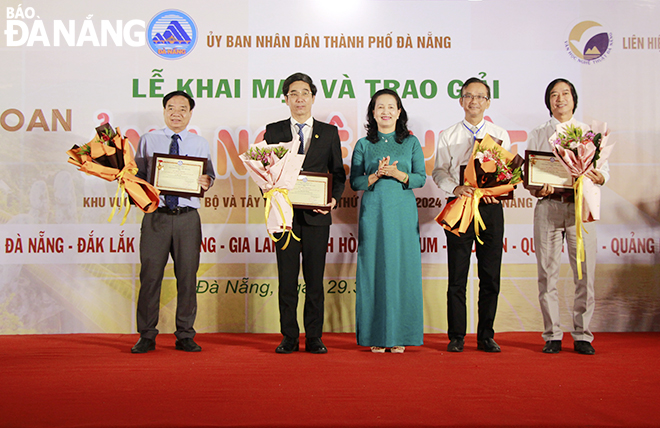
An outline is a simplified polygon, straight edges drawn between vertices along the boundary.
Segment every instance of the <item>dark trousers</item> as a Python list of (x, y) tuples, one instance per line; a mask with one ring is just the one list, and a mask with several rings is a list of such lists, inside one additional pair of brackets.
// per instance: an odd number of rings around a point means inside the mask
[(326, 253), (328, 244), (330, 226), (311, 226), (306, 224), (302, 215), (296, 210), (293, 220), (292, 231), (302, 240), (296, 241), (292, 236), (286, 249), (281, 250), (287, 239), (285, 235), (276, 245), (279, 287), (279, 302), (281, 333), (285, 336), (292, 338), (298, 338), (300, 330), (297, 319), (298, 291), (298, 280), (302, 256), (302, 265), (305, 284), (305, 300), (303, 316), (304, 325), (307, 338), (318, 338), (322, 336), (324, 316), (324, 290), (323, 283)]
[[(502, 204), (482, 204), (478, 206), (486, 228), (480, 231), (480, 237), (484, 244), (476, 243), (476, 254), (478, 263), (479, 290), (477, 339), (482, 340), (495, 337), (493, 326), (496, 313), (500, 287), (501, 265), (503, 246), (504, 222)], [(448, 339), (463, 338), (466, 333), (466, 289), (472, 249), (476, 239), (473, 223), (465, 233), (458, 236), (446, 230), (449, 278), (447, 295), (448, 315)]]
[(161, 287), (165, 269), (170, 253), (173, 259), (177, 288), (176, 329), (175, 335), (179, 339), (195, 337), (194, 323), (197, 309), (196, 290), (196, 274), (199, 266), (201, 239), (201, 222), (197, 210), (193, 210), (177, 215), (156, 212), (144, 215), (141, 228), (140, 251), (141, 268), (140, 273), (140, 288), (137, 306), (137, 329), (142, 337), (154, 339), (158, 333), (157, 327), (159, 316)]

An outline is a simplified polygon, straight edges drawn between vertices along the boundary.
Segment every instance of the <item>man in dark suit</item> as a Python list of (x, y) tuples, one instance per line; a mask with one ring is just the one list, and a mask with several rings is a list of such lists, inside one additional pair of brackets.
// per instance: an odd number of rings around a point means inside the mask
[(282, 249), (285, 239), (279, 240), (276, 246), (279, 286), (279, 303), (281, 331), (284, 337), (275, 352), (287, 354), (299, 350), (299, 328), (297, 320), (298, 290), (298, 281), (301, 253), (304, 280), (306, 285), (304, 316), (304, 323), (306, 339), (306, 351), (319, 354), (327, 353), (327, 349), (321, 340), (324, 317), (324, 292), (323, 283), (326, 253), (329, 239), (329, 230), (332, 220), (330, 212), (343, 193), (346, 178), (342, 157), (339, 135), (336, 127), (313, 119), (311, 111), (317, 89), (309, 75), (296, 72), (285, 80), (282, 88), (286, 103), (291, 112), (291, 118), (267, 125), (264, 139), (270, 144), (292, 141), (294, 135), (301, 140), (301, 148), (298, 152), (306, 154), (302, 169), (306, 171), (332, 174), (332, 200), (326, 209), (294, 209), (292, 230), (301, 241), (291, 239), (286, 249)]

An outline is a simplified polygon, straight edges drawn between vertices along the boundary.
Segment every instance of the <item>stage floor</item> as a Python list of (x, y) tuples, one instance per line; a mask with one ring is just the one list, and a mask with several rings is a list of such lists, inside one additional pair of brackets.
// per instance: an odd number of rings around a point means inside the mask
[(564, 350), (555, 356), (541, 353), (543, 342), (538, 332), (497, 333), (496, 339), (503, 349), (499, 355), (477, 351), (475, 335), (468, 336), (463, 354), (446, 353), (447, 335), (425, 335), (425, 346), (407, 348), (404, 354), (373, 354), (366, 348), (356, 346), (354, 334), (324, 334), (329, 354), (314, 355), (301, 351), (286, 356), (274, 353), (281, 336), (270, 334), (198, 334), (196, 340), (204, 348), (200, 354), (174, 350), (174, 335), (159, 335), (155, 351), (139, 355), (129, 353), (138, 335), (98, 334), (0, 336), (0, 427), (204, 427), (227, 426), (256, 427), (503, 426), (660, 426), (657, 407), (660, 400), (660, 333), (596, 333), (596, 356), (575, 354), (570, 334), (564, 337)]

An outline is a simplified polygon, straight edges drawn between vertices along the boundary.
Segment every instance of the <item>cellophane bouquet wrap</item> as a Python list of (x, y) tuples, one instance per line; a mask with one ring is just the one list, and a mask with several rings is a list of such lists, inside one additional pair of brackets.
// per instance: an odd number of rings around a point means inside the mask
[(121, 211), (125, 207), (125, 212), (121, 224), (123, 225), (130, 209), (130, 204), (126, 195), (144, 212), (152, 212), (156, 210), (159, 204), (159, 191), (152, 185), (146, 181), (136, 177), (138, 171), (131, 145), (128, 139), (123, 137), (118, 127), (115, 131), (108, 123), (96, 128), (97, 133), (93, 139), (81, 147), (75, 144), (67, 153), (69, 157), (68, 162), (78, 167), (80, 171), (110, 181), (118, 181), (118, 186), (116, 196), (118, 202), (114, 205), (108, 221), (111, 221), (117, 209)]
[(262, 191), (266, 200), (265, 209), (265, 220), (269, 236), (276, 242), (284, 237), (274, 238), (273, 233), (286, 233), (287, 239), (283, 249), (287, 246), (291, 237), (299, 240), (292, 231), (293, 208), (287, 194), (295, 185), (303, 163), (306, 156), (297, 154), (300, 142), (296, 135), (290, 143), (269, 144), (264, 141), (255, 144), (240, 156), (252, 178)]
[(574, 187), (575, 212), (577, 243), (576, 254), (578, 270), (578, 277), (582, 279), (581, 262), (585, 260), (584, 245), (582, 235), (582, 223), (600, 220), (600, 210), (601, 192), (600, 187), (585, 175), (604, 163), (609, 157), (613, 149), (614, 143), (609, 141), (609, 133), (606, 122), (593, 121), (590, 129), (571, 118), (571, 121), (556, 125), (556, 132), (548, 139), (553, 146), (553, 152), (555, 156), (569, 173), (575, 178)]
[(459, 236), (467, 231), (470, 224), (474, 222), (475, 233), (480, 243), (479, 228), (486, 229), (478, 209), (481, 198), (485, 196), (497, 197), (513, 191), (515, 185), (521, 182), (521, 172), (524, 161), (518, 154), (514, 155), (501, 147), (493, 136), (487, 135), (484, 139), (475, 141), (471, 157), (465, 169), (463, 185), (467, 185), (475, 188), (473, 195), (469, 197), (460, 197), (450, 201), (435, 219), (443, 228)]
[[(597, 168), (605, 162), (611, 154), (614, 144), (610, 142), (606, 122), (593, 121), (591, 128), (586, 127), (571, 118), (571, 121), (557, 125), (556, 131), (550, 138), (550, 142), (553, 146), (553, 152), (564, 167), (576, 180), (574, 186), (576, 205), (579, 197), (582, 201), (582, 209), (579, 216), (585, 223), (600, 220), (600, 204), (601, 196), (600, 187), (594, 184), (585, 174)], [(581, 187), (581, 198), (579, 193)]]

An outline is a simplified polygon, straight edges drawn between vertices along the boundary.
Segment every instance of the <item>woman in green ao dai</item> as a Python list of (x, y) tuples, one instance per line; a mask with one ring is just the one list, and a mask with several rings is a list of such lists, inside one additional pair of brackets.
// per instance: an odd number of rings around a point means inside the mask
[(424, 187), (426, 176), (424, 157), (420, 143), (407, 129), (407, 114), (397, 93), (386, 88), (375, 93), (370, 102), (367, 114), (367, 136), (357, 142), (353, 152), (350, 179), (352, 190), (363, 191), (359, 216), (358, 254), (356, 278), (356, 322), (357, 344), (371, 347), (372, 352), (383, 353), (388, 348), (394, 353), (403, 353), (406, 346), (418, 346), (423, 344), (423, 306), (419, 226), (416, 199), (412, 189)]

